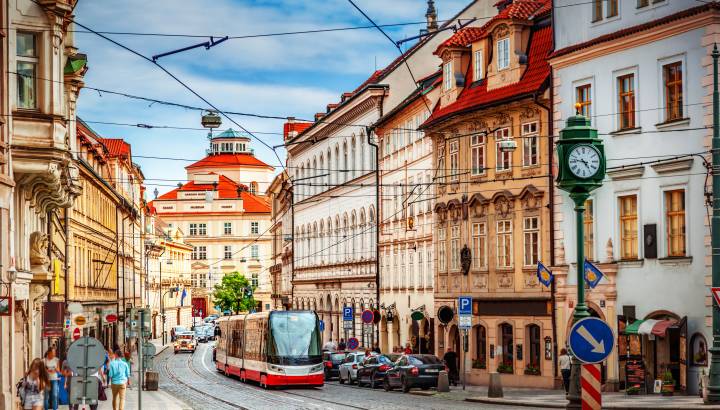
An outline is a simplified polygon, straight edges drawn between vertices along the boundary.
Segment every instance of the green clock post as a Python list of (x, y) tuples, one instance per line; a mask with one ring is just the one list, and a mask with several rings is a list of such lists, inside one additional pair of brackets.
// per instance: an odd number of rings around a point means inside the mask
[[(597, 130), (591, 127), (589, 118), (577, 115), (569, 118), (564, 129), (560, 131), (560, 137), (557, 143), (557, 152), (559, 164), (556, 181), (559, 188), (567, 192), (575, 204), (576, 222), (577, 288), (577, 301), (573, 315), (573, 323), (583, 318), (590, 316), (585, 300), (584, 277), (584, 233), (583, 216), (585, 209), (585, 203), (592, 191), (600, 187), (605, 176), (606, 162), (602, 141), (598, 137)], [(581, 362), (573, 356), (571, 370), (571, 377), (567, 408), (581, 408), (580, 385)]]

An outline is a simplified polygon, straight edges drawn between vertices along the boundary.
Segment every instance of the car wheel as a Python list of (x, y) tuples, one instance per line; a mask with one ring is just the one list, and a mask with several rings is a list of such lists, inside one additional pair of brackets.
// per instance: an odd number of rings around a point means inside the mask
[(345, 382), (344, 377), (343, 379), (342, 374), (340, 374), (339, 378), (339, 382), (340, 384), (344, 384)]
[(383, 383), (383, 387), (386, 392), (388, 392), (392, 390), (392, 386), (391, 386), (387, 377), (385, 377)]
[(348, 380), (348, 384), (353, 385), (355, 384), (355, 380), (353, 379), (351, 375), (349, 375)]
[(422, 386), (421, 389), (424, 390), (424, 391), (429, 390), (429, 386)]
[(403, 393), (406, 393), (410, 391), (410, 386), (408, 383), (406, 378), (403, 378), (402, 381), (402, 389)]
[(369, 385), (371, 389), (375, 389), (377, 387), (376, 385), (376, 381), (374, 376), (371, 376)]

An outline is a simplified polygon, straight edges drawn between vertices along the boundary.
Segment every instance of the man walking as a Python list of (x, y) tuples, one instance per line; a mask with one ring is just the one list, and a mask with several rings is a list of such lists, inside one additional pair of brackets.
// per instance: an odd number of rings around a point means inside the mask
[(448, 368), (448, 373), (449, 383), (451, 383), (455, 386), (457, 386), (458, 372), (458, 356), (453, 350), (451, 346), (449, 346), (444, 354), (443, 359), (445, 363)]
[(109, 368), (109, 376), (111, 385), (113, 410), (124, 410), (125, 400), (126, 388), (130, 386), (130, 370), (126, 362), (122, 359), (123, 357), (121, 349), (115, 350), (113, 359), (110, 363)]

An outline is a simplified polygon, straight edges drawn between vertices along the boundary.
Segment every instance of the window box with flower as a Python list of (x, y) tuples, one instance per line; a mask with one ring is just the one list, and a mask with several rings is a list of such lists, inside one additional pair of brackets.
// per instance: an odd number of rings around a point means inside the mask
[(475, 369), (485, 369), (487, 368), (486, 363), (484, 359), (474, 359), (472, 362), (472, 368)]
[(513, 366), (510, 364), (509, 364), (502, 363), (498, 365), (497, 370), (498, 373), (513, 374)]
[(530, 364), (525, 368), (524, 373), (526, 375), (539, 375), (541, 374), (539, 366)]

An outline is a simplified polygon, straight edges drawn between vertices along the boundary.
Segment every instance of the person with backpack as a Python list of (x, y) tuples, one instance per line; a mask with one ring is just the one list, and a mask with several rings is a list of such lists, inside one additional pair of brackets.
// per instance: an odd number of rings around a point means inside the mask
[(130, 370), (127, 364), (123, 359), (122, 351), (118, 349), (114, 352), (114, 356), (109, 365), (109, 373), (108, 371), (113, 400), (112, 398), (113, 410), (124, 410), (126, 389), (130, 386)]
[(41, 358), (37, 358), (32, 361), (28, 371), (18, 385), (18, 394), (20, 397), (23, 409), (32, 410), (44, 410), (46, 389), (50, 387), (50, 382), (46, 368)]

